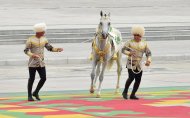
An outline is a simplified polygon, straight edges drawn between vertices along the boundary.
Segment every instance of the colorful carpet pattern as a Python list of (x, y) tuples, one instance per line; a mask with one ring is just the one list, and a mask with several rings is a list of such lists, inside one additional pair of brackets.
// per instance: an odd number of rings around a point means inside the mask
[(40, 101), (28, 102), (26, 99), (26, 93), (18, 93), (0, 94), (0, 118), (190, 118), (190, 87), (168, 87), (166, 88), (148, 88), (140, 89), (137, 94), (140, 100), (125, 100), (119, 95), (114, 95), (112, 90), (103, 90), (101, 98), (96, 98), (95, 95), (91, 95), (86, 91), (70, 91), (48, 92), (41, 92), (41, 98), (44, 99)]

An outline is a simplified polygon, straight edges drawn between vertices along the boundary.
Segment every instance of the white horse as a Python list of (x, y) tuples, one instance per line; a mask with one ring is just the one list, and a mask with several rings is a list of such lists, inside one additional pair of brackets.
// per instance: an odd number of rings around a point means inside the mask
[(95, 89), (95, 86), (97, 78), (99, 77), (99, 85), (97, 91), (97, 95), (96, 97), (100, 98), (101, 86), (104, 76), (104, 72), (107, 66), (108, 69), (109, 67), (110, 69), (113, 64), (113, 61), (116, 60), (117, 64), (117, 75), (118, 75), (116, 88), (115, 93), (119, 93), (119, 82), (122, 69), (121, 58), (122, 54), (121, 51), (122, 45), (121, 40), (122, 42), (121, 34), (118, 30), (112, 27), (111, 28), (110, 17), (110, 13), (108, 14), (104, 14), (101, 10), (100, 14), (101, 18), (96, 32), (95, 37), (92, 44), (92, 65), (91, 80), (90, 93), (94, 93)]

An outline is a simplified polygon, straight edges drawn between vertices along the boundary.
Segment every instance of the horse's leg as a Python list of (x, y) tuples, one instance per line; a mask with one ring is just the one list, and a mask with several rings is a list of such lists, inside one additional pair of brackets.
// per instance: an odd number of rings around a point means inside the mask
[(99, 78), (100, 71), (100, 67), (101, 63), (99, 62), (98, 61), (96, 69), (96, 73), (94, 83), (93, 88), (94, 86), (94, 90), (96, 87), (96, 83), (98, 76)]
[(116, 87), (115, 94), (118, 94), (120, 91), (120, 79), (122, 68), (122, 55), (120, 50), (118, 53), (117, 51), (117, 57), (118, 57), (116, 61), (117, 63), (117, 75), (118, 75)]
[(93, 87), (94, 83), (95, 73), (97, 62), (94, 58), (92, 65), (91, 79), (91, 82), (90, 93), (94, 93), (94, 88)]
[(101, 85), (103, 81), (105, 69), (107, 64), (107, 61), (106, 61), (102, 64), (102, 68), (99, 78), (99, 84), (97, 92), (97, 98), (101, 97), (100, 96), (101, 90)]

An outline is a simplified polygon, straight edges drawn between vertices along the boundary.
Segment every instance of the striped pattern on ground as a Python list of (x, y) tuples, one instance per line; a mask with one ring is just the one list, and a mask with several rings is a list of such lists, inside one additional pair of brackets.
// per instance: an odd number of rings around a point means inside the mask
[(91, 95), (86, 91), (69, 91), (47, 92), (41, 92), (42, 96), (41, 95), (42, 101), (27, 102), (26, 97), (26, 93), (18, 93), (0, 94), (0, 118), (135, 118), (140, 117), (145, 118), (154, 118), (152, 117), (161, 118), (190, 118), (190, 87), (166, 87), (164, 88), (148, 88), (140, 89), (137, 95), (140, 97), (140, 100), (124, 100), (119, 93), (119, 95), (114, 95), (114, 90), (103, 90), (101, 98), (96, 98), (95, 95)]

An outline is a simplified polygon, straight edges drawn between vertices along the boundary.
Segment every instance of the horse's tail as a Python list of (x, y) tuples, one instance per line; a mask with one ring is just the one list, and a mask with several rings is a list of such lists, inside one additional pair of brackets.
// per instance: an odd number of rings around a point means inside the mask
[(110, 59), (108, 62), (107, 67), (107, 68), (109, 71), (112, 67), (115, 60), (114, 59)]

